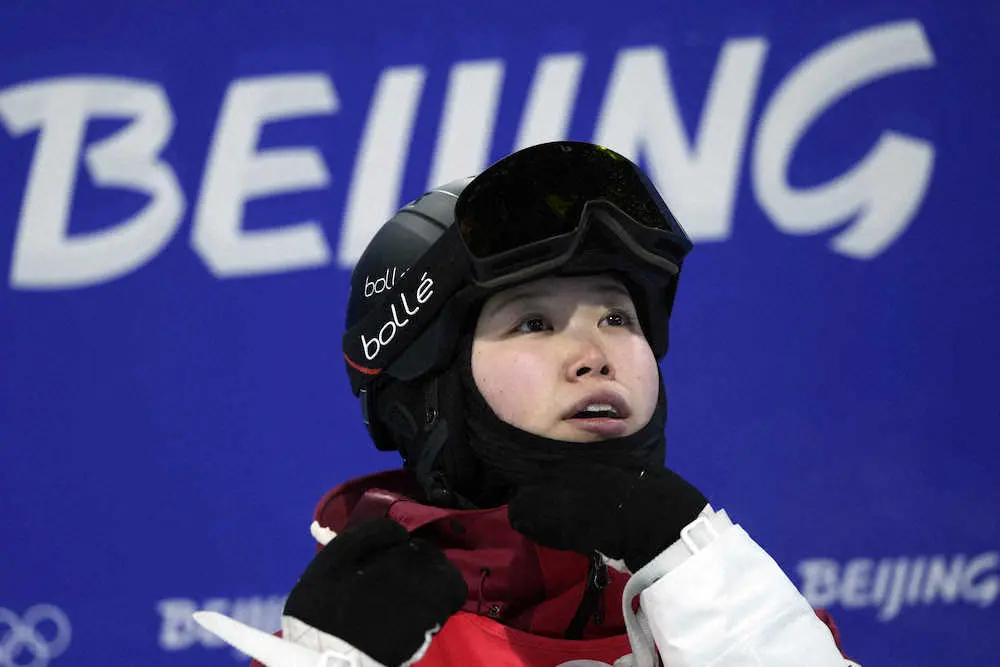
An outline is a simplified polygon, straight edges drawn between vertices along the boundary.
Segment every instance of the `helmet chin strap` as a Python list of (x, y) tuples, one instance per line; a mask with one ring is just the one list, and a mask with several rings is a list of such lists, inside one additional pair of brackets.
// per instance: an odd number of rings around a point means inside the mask
[(444, 371), (410, 381), (397, 380), (384, 386), (376, 403), (376, 423), (378, 433), (389, 449), (398, 449), (403, 459), (404, 467), (412, 471), (423, 489), (427, 503), (438, 506), (470, 509), (478, 506), (463, 495), (457, 489), (475, 488), (475, 481), (478, 477), (478, 467), (466, 443), (462, 381), (454, 364)]
[[(461, 421), (444, 417), (441, 410), (442, 385), (453, 379), (446, 373), (442, 376), (434, 376), (424, 386), (424, 405), (426, 438), (412, 468), (426, 495), (428, 502), (433, 505), (449, 507), (456, 506), (471, 506), (463, 497), (456, 496), (450, 484), (445, 471), (441, 469), (442, 453), (451, 438), (458, 434), (452, 423), (461, 425)], [(455, 417), (459, 412), (445, 409), (450, 417)], [(450, 448), (460, 446), (456, 443), (451, 443)], [(454, 392), (445, 392), (450, 396)]]

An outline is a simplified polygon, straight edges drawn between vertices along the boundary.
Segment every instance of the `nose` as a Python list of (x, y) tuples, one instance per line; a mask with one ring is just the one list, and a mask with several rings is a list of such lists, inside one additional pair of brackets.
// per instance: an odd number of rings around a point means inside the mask
[(567, 369), (567, 376), (570, 381), (575, 381), (588, 376), (594, 376), (603, 379), (614, 379), (614, 370), (608, 357), (601, 345), (597, 341), (589, 340), (579, 340), (568, 358)]

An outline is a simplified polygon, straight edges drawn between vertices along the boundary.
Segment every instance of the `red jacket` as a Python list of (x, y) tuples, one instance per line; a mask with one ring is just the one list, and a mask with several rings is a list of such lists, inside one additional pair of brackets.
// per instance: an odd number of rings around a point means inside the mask
[[(582, 628), (582, 640), (565, 639), (566, 631), (582, 604), (592, 560), (584, 555), (550, 549), (536, 544), (510, 528), (506, 507), (478, 510), (455, 510), (424, 505), (411, 499), (421, 494), (415, 479), (407, 471), (395, 470), (354, 479), (330, 491), (316, 507), (315, 518), (319, 525), (337, 532), (374, 517), (389, 516), (415, 535), (438, 546), (463, 573), (470, 593), (461, 613), (452, 618), (435, 638), (420, 665), (544, 665), (554, 667), (573, 660), (591, 660), (609, 665), (630, 651), (620, 601), (628, 575), (608, 569), (606, 583)], [(840, 649), (839, 635), (830, 616), (821, 610), (816, 613), (830, 629)]]

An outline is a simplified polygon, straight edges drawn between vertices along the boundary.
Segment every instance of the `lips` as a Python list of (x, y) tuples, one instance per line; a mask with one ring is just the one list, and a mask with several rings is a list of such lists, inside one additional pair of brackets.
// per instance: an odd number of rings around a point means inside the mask
[(562, 417), (568, 420), (584, 420), (603, 419), (624, 420), (630, 415), (626, 402), (616, 394), (611, 392), (597, 392), (586, 397), (577, 403)]

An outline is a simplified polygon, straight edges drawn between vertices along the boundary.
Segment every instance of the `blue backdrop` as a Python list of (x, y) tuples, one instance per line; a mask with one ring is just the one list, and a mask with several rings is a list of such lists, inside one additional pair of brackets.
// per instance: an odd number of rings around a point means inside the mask
[(697, 243), (682, 279), (665, 373), (671, 400), (668, 461), (748, 529), (814, 602), (835, 614), (851, 654), (867, 666), (1000, 665), (1000, 561), (997, 379), (1000, 134), (997, 130), (1000, 5), (989, 0), (943, 3), (928, 0), (806, 3), (527, 1), (497, 3), (145, 3), (6, 2), (0, 10), (0, 489), (0, 666), (233, 665), (239, 657), (193, 627), (188, 612), (207, 606), (273, 630), (285, 595), (314, 551), (308, 529), (314, 504), (330, 485), (398, 461), (369, 447), (342, 367), (340, 336), (350, 267), (377, 226), (396, 206), (434, 184), (473, 172), (521, 145), (562, 137), (604, 142), (643, 163)]

